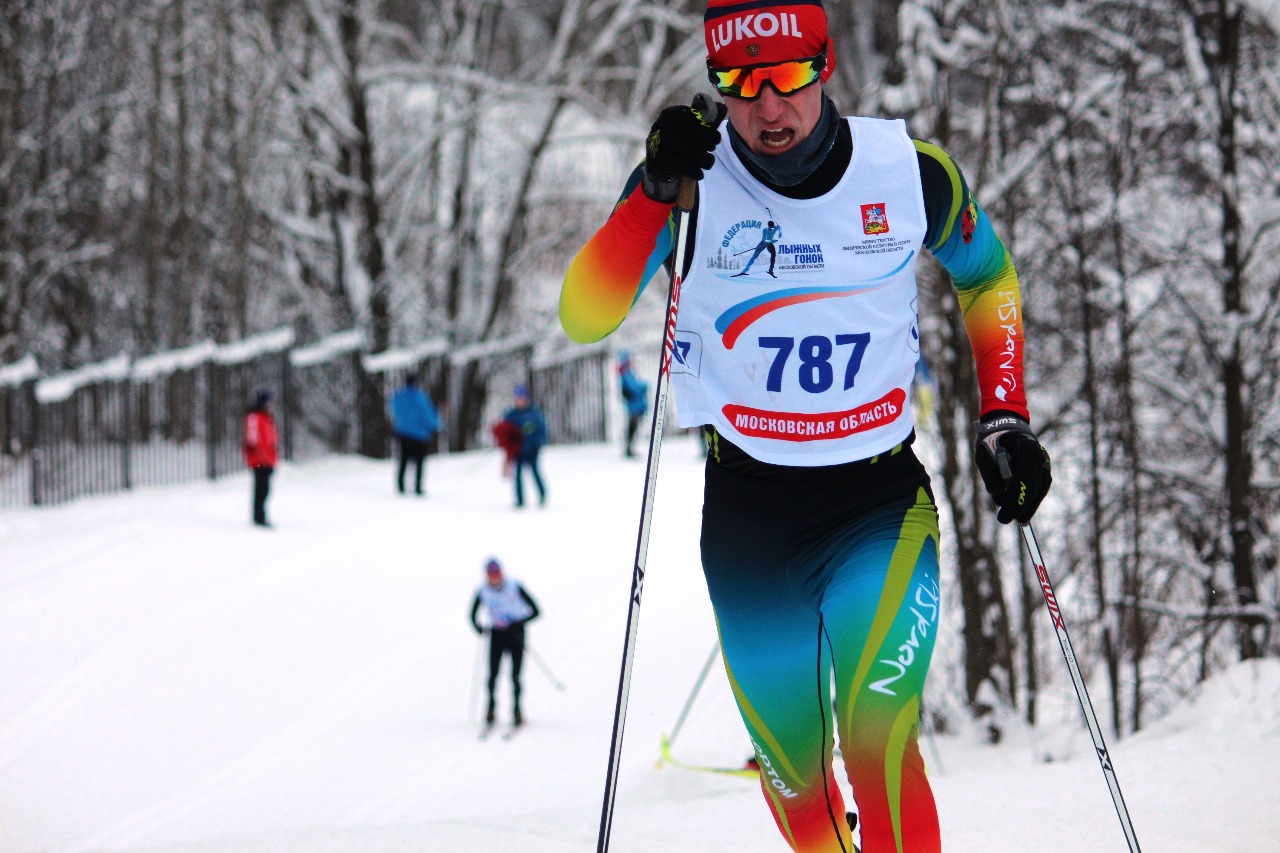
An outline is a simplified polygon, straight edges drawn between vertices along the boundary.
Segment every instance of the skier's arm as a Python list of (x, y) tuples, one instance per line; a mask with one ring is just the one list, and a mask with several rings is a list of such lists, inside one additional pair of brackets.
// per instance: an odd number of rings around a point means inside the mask
[(937, 146), (915, 139), (928, 221), (925, 245), (950, 274), (954, 282), (977, 367), (977, 375), (981, 396), (981, 417), (1001, 410), (1029, 420), (1023, 377), (1024, 349), (1020, 287), (1013, 261), (986, 215), (972, 197), (962, 173), (947, 153)]
[(520, 596), (531, 609), (531, 614), (521, 622), (523, 623), (531, 621), (535, 619), (541, 614), (537, 604), (522, 584), (519, 588)]
[(671, 218), (674, 205), (649, 199), (640, 186), (643, 170), (643, 164), (632, 172), (610, 217), (573, 259), (566, 273), (560, 298), (559, 313), (562, 326), (573, 341), (584, 343), (601, 340), (617, 328), (625, 318), (649, 281), (671, 254), (674, 242)]
[(478, 593), (474, 597), (470, 613), (470, 621), (474, 629), (477, 634), (483, 633), (483, 629), (478, 620), (478, 613), (481, 606), (481, 599)]

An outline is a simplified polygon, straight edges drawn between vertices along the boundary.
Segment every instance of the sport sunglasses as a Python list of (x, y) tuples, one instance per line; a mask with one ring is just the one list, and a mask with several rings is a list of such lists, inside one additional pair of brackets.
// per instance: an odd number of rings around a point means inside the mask
[(716, 68), (708, 66), (709, 79), (719, 93), (726, 96), (747, 100), (754, 100), (760, 96), (765, 82), (770, 82), (781, 95), (789, 95), (814, 83), (819, 79), (826, 63), (826, 50), (817, 56), (778, 63), (754, 65), (737, 68)]

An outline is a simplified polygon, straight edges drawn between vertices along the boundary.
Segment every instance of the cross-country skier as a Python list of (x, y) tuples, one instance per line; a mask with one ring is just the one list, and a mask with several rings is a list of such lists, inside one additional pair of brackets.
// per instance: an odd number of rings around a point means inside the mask
[[(938, 519), (929, 479), (914, 452), (910, 389), (918, 352), (915, 259), (926, 248), (951, 273), (974, 353), (981, 399), (974, 458), (1003, 522), (1030, 520), (1051, 484), (1049, 457), (1032, 432), (1023, 382), (1024, 347), (1019, 284), (1011, 258), (949, 155), (933, 144), (910, 139), (902, 121), (840, 116), (822, 89), (836, 61), (821, 0), (767, 3), (711, 0), (704, 16), (709, 76), (726, 103), (711, 115), (678, 105), (661, 110), (647, 139), (645, 160), (632, 174), (609, 219), (572, 260), (559, 301), (562, 325), (576, 342), (598, 341), (617, 328), (660, 263), (673, 264), (673, 208), (679, 177), (699, 181), (678, 304), (671, 375), (681, 427), (702, 426), (710, 448), (705, 471), (701, 558), (732, 690), (759, 760), (764, 797), (790, 849), (807, 853), (849, 853), (854, 844), (832, 765), (833, 729), (856, 800), (864, 851), (928, 853), (941, 849), (938, 816), (917, 741), (921, 698), (939, 624)], [(782, 272), (775, 292), (746, 291), (709, 260), (766, 205), (808, 257)], [(727, 106), (727, 132), (716, 129)]]
[[(485, 721), (491, 727), (496, 721), (495, 692), (502, 656), (509, 656), (513, 695), (513, 726), (523, 725), (520, 678), (525, 644), (524, 625), (540, 615), (538, 605), (519, 581), (504, 577), (500, 564), (492, 557), (486, 564), (486, 582), (479, 587), (473, 599), (469, 620), (477, 634), (489, 632), (488, 700)], [(483, 628), (478, 618), (481, 606), (486, 610), (488, 626)]]

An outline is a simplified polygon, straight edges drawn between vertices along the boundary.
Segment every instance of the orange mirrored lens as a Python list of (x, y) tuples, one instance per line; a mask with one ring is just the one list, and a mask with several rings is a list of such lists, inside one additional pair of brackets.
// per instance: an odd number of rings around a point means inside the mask
[(766, 81), (772, 83), (779, 93), (785, 95), (811, 84), (818, 79), (819, 73), (815, 68), (815, 62), (811, 59), (745, 69), (713, 69), (717, 91), (725, 95), (747, 99), (758, 97)]

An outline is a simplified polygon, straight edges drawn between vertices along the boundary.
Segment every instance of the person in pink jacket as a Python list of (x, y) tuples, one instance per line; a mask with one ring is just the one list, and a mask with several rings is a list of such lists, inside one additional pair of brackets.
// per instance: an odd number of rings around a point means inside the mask
[(264, 389), (257, 392), (254, 403), (245, 416), (243, 450), (246, 463), (253, 475), (252, 521), (257, 526), (270, 527), (266, 514), (266, 503), (270, 488), (270, 480), (277, 462), (277, 431), (270, 407), (272, 396), (270, 391)]

